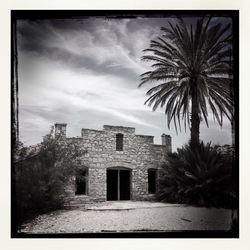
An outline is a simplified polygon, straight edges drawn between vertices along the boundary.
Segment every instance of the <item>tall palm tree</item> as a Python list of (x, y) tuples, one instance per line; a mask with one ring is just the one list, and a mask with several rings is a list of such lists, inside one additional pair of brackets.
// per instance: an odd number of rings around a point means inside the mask
[(231, 122), (233, 113), (232, 83), (231, 66), (231, 47), (232, 35), (230, 32), (230, 24), (215, 23), (213, 18), (209, 17), (197, 19), (195, 25), (187, 25), (182, 18), (176, 19), (176, 23), (169, 22), (169, 27), (162, 27), (163, 34), (155, 40), (151, 40), (150, 48), (143, 50), (147, 54), (142, 57), (142, 60), (152, 62), (152, 70), (141, 75), (141, 81), (139, 87), (149, 82), (157, 83), (146, 94), (150, 96), (144, 104), (153, 105), (153, 111), (160, 107), (165, 108), (165, 113), (167, 117), (168, 128), (173, 119), (176, 131), (177, 131), (177, 120), (181, 129), (180, 121), (184, 120), (185, 131), (187, 122), (191, 132), (191, 145), (195, 146), (199, 143), (200, 125), (201, 120), (203, 117), (208, 127), (208, 108), (212, 111), (214, 117), (221, 127), (223, 122), (223, 117), (226, 116)]

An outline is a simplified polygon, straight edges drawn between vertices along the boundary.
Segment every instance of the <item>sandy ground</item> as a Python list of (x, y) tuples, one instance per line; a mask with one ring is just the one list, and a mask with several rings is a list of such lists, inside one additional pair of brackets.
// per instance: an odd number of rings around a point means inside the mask
[(144, 230), (148, 231), (191, 230), (229, 230), (231, 221), (231, 210), (224, 209), (206, 208), (191, 207), (187, 206), (148, 202), (129, 202), (108, 202), (86, 205), (88, 206), (73, 208), (69, 210), (61, 210), (51, 213), (39, 216), (32, 221), (22, 226), (21, 232), (32, 233), (78, 233), (101, 232), (106, 232), (111, 231), (122, 232), (139, 231)]

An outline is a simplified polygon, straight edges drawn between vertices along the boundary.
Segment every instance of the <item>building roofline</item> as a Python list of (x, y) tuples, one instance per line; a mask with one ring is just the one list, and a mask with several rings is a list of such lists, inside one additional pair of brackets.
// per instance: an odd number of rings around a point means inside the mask
[(128, 129), (134, 129), (135, 131), (135, 127), (131, 127), (121, 126), (107, 125), (103, 125), (103, 129), (106, 128), (115, 128)]
[(135, 136), (145, 137), (149, 137), (154, 138), (154, 136), (150, 135), (142, 135), (138, 134), (140, 135), (136, 134)]

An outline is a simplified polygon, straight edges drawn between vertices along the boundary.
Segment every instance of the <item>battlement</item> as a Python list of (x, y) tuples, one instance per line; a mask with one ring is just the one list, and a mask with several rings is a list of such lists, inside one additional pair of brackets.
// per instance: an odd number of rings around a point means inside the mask
[[(136, 142), (142, 144), (148, 144), (158, 146), (166, 147), (168, 152), (171, 152), (172, 148), (171, 136), (163, 133), (161, 137), (162, 137), (162, 145), (155, 145), (154, 142), (154, 136), (148, 135), (136, 135), (135, 132), (135, 128), (133, 127), (118, 126), (110, 125), (104, 125), (102, 130), (83, 128), (81, 130), (81, 137), (78, 138), (87, 139), (99, 138), (99, 141), (107, 140), (109, 139), (107, 138), (112, 139), (115, 134), (124, 134), (130, 140), (136, 139)], [(55, 136), (59, 136), (62, 138), (66, 138), (66, 130), (67, 124), (65, 123), (56, 123), (55, 126)]]
[(115, 126), (108, 125), (104, 125), (103, 128), (105, 130), (121, 131), (132, 133), (135, 133), (135, 128), (133, 127)]

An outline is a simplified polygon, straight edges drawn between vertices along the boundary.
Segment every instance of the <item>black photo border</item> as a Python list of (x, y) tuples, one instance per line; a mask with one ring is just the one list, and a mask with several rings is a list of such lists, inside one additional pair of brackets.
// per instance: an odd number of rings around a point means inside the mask
[[(239, 238), (239, 10), (11, 10), (10, 16), (11, 18), (11, 89), (11, 171), (10, 175), (11, 179), (11, 238)], [(17, 229), (16, 205), (15, 182), (15, 175), (13, 163), (13, 152), (18, 136), (18, 109), (15, 107), (19, 105), (17, 101), (18, 93), (18, 86), (16, 42), (16, 21), (23, 19), (31, 20), (54, 19), (72, 19), (94, 17), (104, 17), (117, 19), (126, 18), (147, 17), (166, 17), (175, 16), (206, 16), (206, 15), (231, 17), (233, 26), (233, 49), (234, 67), (233, 72), (234, 78), (235, 128), (234, 127), (235, 139), (235, 151), (234, 174), (234, 182), (237, 192), (237, 204), (236, 204), (238, 219), (234, 228), (228, 231), (177, 231), (155, 232), (114, 232), (95, 233), (51, 234), (31, 234), (19, 233)]]

